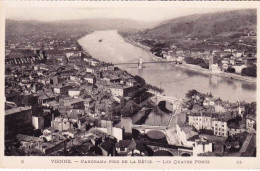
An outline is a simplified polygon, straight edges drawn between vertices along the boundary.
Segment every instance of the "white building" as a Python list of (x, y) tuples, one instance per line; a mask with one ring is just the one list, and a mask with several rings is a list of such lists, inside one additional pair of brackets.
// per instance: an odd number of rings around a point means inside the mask
[(85, 80), (89, 83), (94, 84), (95, 84), (95, 77), (93, 76), (85, 76), (84, 79)]
[(71, 97), (75, 97), (80, 95), (81, 94), (81, 90), (77, 89), (71, 89), (68, 91), (68, 95)]
[(193, 156), (198, 156), (196, 155), (201, 154), (209, 152), (213, 152), (213, 144), (209, 142), (198, 140), (197, 139), (193, 145)]
[(94, 73), (94, 68), (90, 67), (86, 67), (86, 72), (90, 73)]
[(248, 66), (244, 65), (238, 65), (240, 66), (236, 65), (238, 66), (231, 66), (235, 69), (235, 73), (241, 74), (242, 73), (242, 69), (246, 68)]
[(248, 132), (251, 132), (255, 131), (254, 126), (256, 123), (256, 118), (252, 116), (250, 116), (246, 118), (246, 128)]
[(210, 70), (214, 73), (221, 73), (221, 69), (219, 68), (218, 64), (214, 64), (210, 65)]
[(44, 127), (44, 118), (39, 116), (32, 116), (32, 124), (35, 129), (43, 129)]
[(204, 114), (200, 113), (202, 114), (191, 114), (188, 116), (189, 120), (189, 125), (194, 126), (197, 130), (204, 129), (212, 130), (212, 116), (211, 118), (210, 114)]

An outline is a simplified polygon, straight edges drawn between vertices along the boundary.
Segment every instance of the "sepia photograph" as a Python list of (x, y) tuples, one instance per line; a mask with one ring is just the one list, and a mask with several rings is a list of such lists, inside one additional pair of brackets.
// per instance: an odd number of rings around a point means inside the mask
[[(115, 156), (118, 161), (125, 157), (138, 163), (171, 165), (184, 164), (210, 164), (208, 158), (221, 159), (238, 158), (257, 159), (257, 118), (257, 6), (248, 8), (241, 6), (237, 8), (231, 6), (227, 8), (210, 6), (201, 8), (165, 6), (128, 6), (113, 7), (73, 6), (69, 7), (57, 6), (50, 3), (51, 7), (12, 5), (5, 6), (4, 25), (4, 38), (3, 75), (3, 116), (3, 133), (1, 137), (3, 144), (2, 154), (10, 160), (15, 156), (21, 157), (21, 164), (31, 156), (51, 157), (50, 163), (106, 164), (107, 160), (99, 160), (101, 156), (108, 160)], [(242, 164), (243, 160), (238, 159), (235, 164)], [(70, 157), (79, 157), (79, 159), (71, 160)], [(168, 160), (162, 160), (165, 156)]]

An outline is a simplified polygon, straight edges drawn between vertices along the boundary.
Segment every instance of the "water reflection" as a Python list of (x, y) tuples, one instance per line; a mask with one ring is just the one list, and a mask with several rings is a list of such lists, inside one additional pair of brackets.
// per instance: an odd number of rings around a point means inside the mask
[(253, 93), (256, 89), (256, 85), (253, 84), (243, 83), (241, 84), (241, 88), (249, 91), (253, 91)]

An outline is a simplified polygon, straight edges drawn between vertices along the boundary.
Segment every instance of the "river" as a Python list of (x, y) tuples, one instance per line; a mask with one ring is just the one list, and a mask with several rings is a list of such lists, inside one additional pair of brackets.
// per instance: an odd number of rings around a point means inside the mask
[[(170, 64), (155, 63), (151, 64), (144, 64), (144, 69), (138, 70), (137, 64), (118, 65), (118, 67), (125, 70), (134, 75), (138, 75), (144, 78), (146, 82), (155, 85), (164, 89), (164, 95), (173, 96), (180, 98), (184, 98), (188, 90), (195, 89), (200, 92), (205, 93), (211, 92), (213, 96), (217, 98), (219, 97), (224, 100), (228, 100), (232, 102), (238, 101), (244, 101), (249, 102), (256, 101), (256, 83), (248, 83), (237, 80), (231, 80), (227, 78), (223, 78), (216, 76), (203, 75), (203, 74), (174, 66)], [(154, 61), (149, 52), (145, 50), (127, 43), (117, 32), (116, 30), (107, 30), (105, 31), (96, 31), (87, 35), (79, 40), (79, 44), (92, 56), (95, 58), (105, 62), (111, 62), (115, 64), (120, 63), (129, 63), (138, 62), (140, 56), (144, 62)]]

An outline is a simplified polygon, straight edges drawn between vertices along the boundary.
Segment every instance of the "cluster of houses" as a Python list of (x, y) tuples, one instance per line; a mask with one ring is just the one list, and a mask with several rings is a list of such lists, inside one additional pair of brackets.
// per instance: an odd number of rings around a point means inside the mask
[[(22, 144), (20, 148), (27, 155), (52, 155), (65, 149), (84, 144), (89, 147), (88, 154), (95, 155), (143, 155), (148, 153), (143, 144), (137, 141), (123, 139), (124, 133), (123, 128), (119, 127), (114, 127), (115, 123), (120, 121), (120, 112), (116, 117), (115, 112), (121, 110), (121, 102), (129, 99), (128, 94), (137, 90), (139, 85), (133, 76), (124, 71), (114, 67), (114, 65), (101, 62), (78, 50), (72, 51), (65, 51), (61, 54), (51, 54), (46, 60), (52, 60), (53, 64), (49, 65), (41, 61), (32, 65), (28, 63), (20, 63), (9, 68), (9, 70), (6, 74), (6, 89), (5, 133), (6, 139), (13, 137)], [(41, 130), (36, 137), (35, 130)]]
[[(255, 141), (256, 129), (256, 113), (248, 113), (246, 107), (247, 104), (244, 102), (238, 102), (232, 103), (227, 101), (223, 101), (219, 98), (215, 98), (208, 94), (197, 93), (192, 96), (186, 100), (186, 107), (190, 109), (187, 112), (187, 125), (193, 127), (188, 133), (194, 132), (200, 134), (201, 136), (205, 135), (209, 137), (216, 137), (212, 144), (220, 142), (216, 140), (221, 140), (223, 144), (223, 146), (227, 148), (231, 142), (228, 140), (232, 140), (233, 145), (235, 142), (239, 144), (236, 148), (242, 150), (252, 147)], [(250, 141), (244, 141), (244, 139), (239, 140), (243, 142), (233, 141), (233, 140), (242, 135), (246, 137), (250, 137)], [(186, 143), (192, 143), (188, 141), (187, 141)], [(241, 155), (242, 152), (238, 153)]]
[(226, 49), (222, 50), (214, 50), (208, 51), (210, 50), (198, 51), (191, 51), (179, 50), (173, 51), (175, 50), (169, 50), (168, 52), (164, 51), (162, 52), (163, 54), (163, 59), (168, 60), (166, 61), (171, 61), (182, 64), (181, 63), (185, 62), (185, 58), (189, 57), (194, 58), (194, 59), (199, 58), (204, 60), (204, 62), (209, 64), (209, 69), (210, 69), (214, 72), (220, 72), (218, 71), (229, 72), (227, 68), (234, 68), (234, 73), (239, 74), (241, 74), (243, 68), (251, 67), (252, 66), (256, 66), (257, 61), (256, 54), (248, 53), (246, 53), (243, 51), (235, 49)]
[[(256, 45), (255, 40), (256, 37), (254, 32), (248, 32), (238, 40), (236, 44), (228, 42), (224, 42), (222, 43), (208, 39), (204, 39), (202, 44), (198, 38), (189, 38), (182, 40), (188, 44), (192, 41), (197, 42), (192, 46), (196, 46), (198, 48), (191, 48), (187, 49), (187, 47), (183, 48), (179, 47), (178, 43), (169, 44), (164, 40), (157, 38), (150, 34), (138, 34), (127, 38), (133, 42), (137, 42), (140, 46), (144, 46), (148, 49), (157, 48), (155, 44), (167, 44), (159, 48), (161, 56), (158, 58), (174, 62), (180, 64), (187, 62), (185, 58), (198, 58), (203, 59), (205, 63), (209, 64), (209, 68), (214, 72), (221, 72), (219, 71), (227, 72), (229, 68), (234, 68), (234, 72), (237, 74), (241, 74), (242, 69), (247, 67), (256, 66), (257, 60), (256, 50), (249, 50), (247, 48), (256, 49)], [(203, 48), (200, 48), (200, 44)]]
[[(212, 133), (217, 136), (227, 137), (229, 136), (233, 136), (239, 133), (246, 132), (251, 133), (255, 133), (254, 125), (256, 124), (256, 113), (247, 113), (245, 107), (246, 103), (242, 102), (237, 102), (233, 103), (222, 100), (218, 98), (217, 99), (209, 95), (204, 95), (198, 94), (193, 96), (192, 96), (188, 103), (192, 101), (193, 105), (191, 110), (189, 110), (188, 119), (188, 123), (193, 126), (198, 130), (204, 129), (208, 130), (212, 130)], [(235, 123), (233, 122), (228, 122), (233, 119), (238, 117), (240, 118), (239, 122)]]

